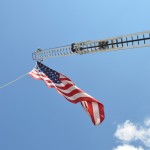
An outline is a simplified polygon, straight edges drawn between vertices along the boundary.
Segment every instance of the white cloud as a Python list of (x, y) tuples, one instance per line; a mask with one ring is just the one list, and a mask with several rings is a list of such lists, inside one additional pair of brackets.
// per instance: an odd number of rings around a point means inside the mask
[(125, 142), (129, 142), (133, 140), (134, 139), (136, 135), (135, 135), (137, 131), (136, 127), (133, 123), (128, 120), (123, 124), (119, 125), (118, 125), (115, 135), (116, 138), (120, 140)]
[[(145, 147), (150, 148), (150, 118), (147, 118), (144, 122), (144, 124), (140, 125), (135, 124), (128, 120), (123, 123), (124, 124), (119, 124), (117, 127), (117, 129), (114, 135), (121, 143), (126, 144), (121, 146), (119, 146), (115, 149), (113, 150), (125, 150), (123, 149), (125, 146), (129, 146), (129, 145), (125, 145), (128, 144), (136, 141), (139, 142), (141, 142)], [(131, 145), (130, 145), (130, 150), (142, 150), (142, 147), (137, 148), (135, 147), (131, 148)], [(127, 148), (126, 150), (128, 150)]]
[(135, 147), (131, 145), (124, 144), (124, 145), (119, 146), (113, 149), (114, 150), (144, 150), (141, 146), (137, 147)]
[(146, 126), (150, 126), (150, 119), (148, 118), (146, 119), (145, 119), (144, 123)]

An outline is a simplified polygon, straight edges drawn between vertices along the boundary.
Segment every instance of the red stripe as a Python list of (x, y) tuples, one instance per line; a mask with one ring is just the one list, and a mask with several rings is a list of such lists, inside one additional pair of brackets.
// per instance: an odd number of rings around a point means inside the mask
[(32, 77), (37, 80), (42, 80), (39, 78), (40, 79), (37, 78), (33, 75), (29, 73), (28, 75)]
[(91, 119), (94, 125), (96, 124), (94, 119), (93, 110), (92, 103), (91, 102), (87, 102), (88, 105), (87, 110), (89, 113), (91, 117)]
[(65, 90), (73, 86), (72, 84), (68, 83), (62, 87), (60, 87), (56, 85), (56, 87), (60, 89)]
[[(97, 105), (99, 106), (99, 114), (100, 114), (100, 120), (102, 124), (103, 121), (105, 117), (105, 114), (104, 114), (104, 105), (100, 103), (100, 104)], [(100, 106), (99, 105), (100, 105)]]
[[(79, 93), (83, 93), (81, 90), (77, 89), (75, 89), (69, 93), (65, 93), (59, 90), (59, 88), (57, 88), (62, 94), (66, 96), (71, 97), (76, 94)], [(66, 88), (66, 90), (67, 90), (67, 89)]]

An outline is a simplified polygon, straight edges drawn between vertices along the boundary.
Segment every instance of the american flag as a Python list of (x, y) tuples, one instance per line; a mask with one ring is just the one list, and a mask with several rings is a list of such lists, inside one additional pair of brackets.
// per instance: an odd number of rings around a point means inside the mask
[(60, 94), (66, 98), (69, 101), (75, 104), (80, 102), (82, 106), (89, 115), (91, 118), (91, 119), (95, 126), (96, 125), (100, 124), (104, 119), (105, 118), (104, 113), (104, 108), (103, 104), (77, 87), (69, 78), (54, 70), (46, 66), (40, 62), (37, 62), (37, 64), (35, 68), (30, 72), (28, 74), (35, 79), (39, 80), (43, 80), (49, 88), (55, 88), (59, 94)]

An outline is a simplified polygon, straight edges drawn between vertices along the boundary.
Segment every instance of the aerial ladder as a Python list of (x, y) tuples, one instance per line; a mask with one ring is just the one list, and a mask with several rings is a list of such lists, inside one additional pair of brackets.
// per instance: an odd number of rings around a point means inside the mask
[(100, 40), (91, 41), (87, 41), (75, 43), (73, 43), (70, 45), (59, 47), (54, 48), (46, 49), (43, 50), (39, 48), (36, 52), (32, 53), (33, 60), (37, 60), (42, 61), (46, 59), (47, 58), (49, 58), (61, 56), (68, 56), (77, 54), (81, 55), (83, 54), (87, 54), (99, 52), (108, 52), (112, 51), (130, 49), (134, 48), (149, 47), (150, 45), (150, 31), (143, 31), (145, 32), (140, 32), (132, 34), (128, 34), (126, 35), (113, 37)]

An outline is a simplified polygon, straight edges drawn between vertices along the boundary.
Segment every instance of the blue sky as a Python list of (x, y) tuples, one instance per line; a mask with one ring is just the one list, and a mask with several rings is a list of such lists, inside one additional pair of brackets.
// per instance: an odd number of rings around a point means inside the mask
[[(150, 48), (141, 48), (129, 50), (104, 53), (98, 53), (86, 55), (78, 55), (66, 57), (58, 57), (45, 60), (44, 64), (64, 74), (69, 77), (82, 89), (97, 99), (104, 104), (106, 117), (103, 123), (99, 126), (94, 126), (89, 118), (79, 104), (75, 105), (67, 101), (53, 89), (48, 89), (42, 81), (37, 81), (28, 76), (20, 80), (14, 84), (0, 90), (0, 149), (3, 150), (46, 150), (50, 149), (63, 150), (69, 150), (84, 149), (89, 150), (93, 149), (108, 150), (137, 150), (150, 149), (149, 137), (150, 125), (150, 91), (150, 61), (149, 57), (150, 53)], [(1, 57), (0, 63), (1, 73), (0, 86), (30, 71), (35, 65), (31, 54), (38, 48), (44, 49), (66, 45), (76, 42), (91, 40), (96, 40), (126, 34), (150, 30), (149, 16), (150, 12), (149, 8), (150, 2), (149, 0), (138, 1), (134, 0), (115, 0), (111, 1), (91, 0), (78, 0), (74, 1), (64, 0), (60, 1), (44, 0), (22, 0), (4, 1), (0, 0), (0, 29)]]

